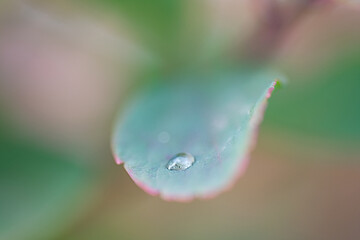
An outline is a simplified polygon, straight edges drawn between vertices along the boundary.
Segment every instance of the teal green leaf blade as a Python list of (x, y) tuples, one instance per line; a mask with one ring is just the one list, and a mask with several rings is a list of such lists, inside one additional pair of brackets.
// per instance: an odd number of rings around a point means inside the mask
[[(249, 151), (253, 145), (256, 131), (266, 105), (267, 99), (276, 84), (278, 75), (270, 71), (257, 72), (227, 71), (227, 73), (222, 72), (207, 74), (194, 74), (178, 76), (143, 88), (134, 98), (119, 118), (114, 132), (113, 145), (114, 153), (117, 163), (124, 163), (124, 167), (135, 182), (147, 192), (154, 195), (158, 194), (166, 200), (188, 200), (198, 197), (204, 198), (215, 195), (223, 190), (228, 188), (234, 180), (246, 167)], [(169, 161), (179, 153), (189, 153), (196, 159), (190, 167), (177, 171), (169, 170)]]

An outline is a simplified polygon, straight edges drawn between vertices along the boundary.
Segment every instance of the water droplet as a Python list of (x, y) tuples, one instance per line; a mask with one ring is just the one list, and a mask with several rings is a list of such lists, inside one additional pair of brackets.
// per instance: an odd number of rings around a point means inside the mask
[(167, 165), (167, 169), (170, 170), (180, 171), (185, 170), (192, 166), (195, 161), (195, 160), (194, 156), (188, 153), (178, 153), (171, 159), (169, 161)]

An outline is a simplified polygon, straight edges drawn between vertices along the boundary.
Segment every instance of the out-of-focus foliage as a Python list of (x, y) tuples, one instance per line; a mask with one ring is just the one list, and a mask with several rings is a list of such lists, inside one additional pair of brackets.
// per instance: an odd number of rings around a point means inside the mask
[(202, 18), (204, 13), (200, 7), (199, 3), (186, 0), (156, 0), (152, 1), (130, 0), (122, 0), (118, 1), (108, 0), (104, 1), (92, 0), (91, 3), (115, 15), (125, 22), (128, 28), (132, 29), (135, 36), (151, 53), (156, 60), (160, 62), (161, 67), (168, 71), (169, 68), (173, 70), (182, 65), (186, 65), (188, 61), (196, 59), (201, 52), (201, 41), (206, 40), (202, 34), (207, 27)]
[(345, 140), (351, 145), (356, 145), (360, 139), (360, 111), (357, 107), (360, 103), (360, 98), (358, 92), (360, 88), (360, 48), (359, 44), (360, 38), (360, 32), (355, 30), (360, 22), (359, 9), (340, 7), (339, 8), (317, 9), (313, 11), (301, 22), (291, 30), (284, 42), (278, 58), (278, 63), (291, 81), (286, 91), (281, 91), (278, 96), (274, 98), (274, 105), (270, 106), (271, 110), (268, 115), (269, 124), (294, 131), (300, 132), (304, 135), (309, 135), (332, 139), (336, 141)]
[[(324, 0), (303, 1), (261, 0), (138, 1), (32, 0), (23, 1), (1, 0), (0, 5), (0, 192), (0, 240), (65, 239), (252, 239), (359, 239), (360, 212), (358, 206), (360, 199), (359, 135), (359, 41), (360, 9), (358, 1)], [(131, 180), (123, 169), (114, 165), (109, 147), (109, 138), (116, 109), (127, 107), (126, 97), (143, 84), (135, 76), (141, 76), (150, 85), (142, 63), (155, 63), (161, 73), (174, 71), (177, 67), (210, 70), (217, 61), (223, 64), (224, 58), (233, 63), (237, 61), (257, 63), (273, 62), (288, 77), (288, 85), (272, 97), (259, 138), (259, 143), (248, 169), (232, 190), (208, 201), (196, 201), (186, 204), (169, 203), (143, 193)]]
[(23, 141), (3, 134), (4, 130), (0, 136), (0, 187), (1, 191), (0, 206), (0, 239), (48, 239), (60, 232), (65, 228), (70, 226), (76, 220), (78, 220), (81, 215), (90, 205), (90, 187), (93, 183), (92, 174), (88, 169), (73, 162), (72, 157), (65, 154), (40, 147), (35, 144), (28, 141)]

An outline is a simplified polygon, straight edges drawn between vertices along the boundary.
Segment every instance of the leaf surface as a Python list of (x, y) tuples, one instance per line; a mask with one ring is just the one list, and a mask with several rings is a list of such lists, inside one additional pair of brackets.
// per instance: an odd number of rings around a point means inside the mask
[[(240, 175), (246, 167), (249, 151), (255, 141), (256, 131), (266, 105), (266, 101), (276, 84), (278, 75), (270, 71), (248, 71), (228, 71), (203, 74), (185, 74), (162, 81), (157, 84), (148, 85), (138, 92), (122, 113), (117, 121), (113, 139), (113, 149), (117, 163), (124, 163), (124, 167), (135, 182), (146, 191), (151, 194), (160, 194), (162, 198), (169, 200), (189, 200), (195, 197), (207, 197), (212, 196), (229, 187), (236, 177)], [(195, 163), (184, 171), (172, 171), (167, 168), (169, 160), (179, 153), (188, 153), (195, 157)]]

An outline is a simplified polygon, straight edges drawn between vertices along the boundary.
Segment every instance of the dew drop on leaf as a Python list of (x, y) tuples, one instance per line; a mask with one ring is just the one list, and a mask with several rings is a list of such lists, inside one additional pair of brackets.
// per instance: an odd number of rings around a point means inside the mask
[(178, 153), (171, 159), (169, 161), (167, 165), (167, 169), (169, 170), (182, 171), (187, 169), (192, 166), (195, 161), (195, 160), (194, 156), (188, 153)]

